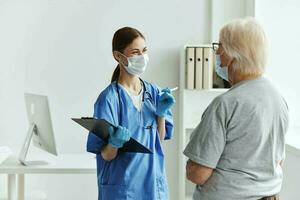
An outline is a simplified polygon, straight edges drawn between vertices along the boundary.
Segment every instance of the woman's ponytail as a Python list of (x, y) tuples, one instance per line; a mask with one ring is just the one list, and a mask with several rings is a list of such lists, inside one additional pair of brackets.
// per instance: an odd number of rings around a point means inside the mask
[(111, 83), (118, 80), (120, 73), (120, 67), (118, 64), (114, 71), (111, 79)]

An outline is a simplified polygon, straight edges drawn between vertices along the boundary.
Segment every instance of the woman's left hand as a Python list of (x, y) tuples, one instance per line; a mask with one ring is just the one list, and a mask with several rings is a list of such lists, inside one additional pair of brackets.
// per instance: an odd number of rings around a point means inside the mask
[(171, 90), (168, 88), (166, 88), (162, 90), (158, 97), (158, 100), (156, 108), (156, 114), (160, 117), (165, 117), (167, 113), (167, 112), (175, 103), (176, 102), (174, 97), (171, 93)]

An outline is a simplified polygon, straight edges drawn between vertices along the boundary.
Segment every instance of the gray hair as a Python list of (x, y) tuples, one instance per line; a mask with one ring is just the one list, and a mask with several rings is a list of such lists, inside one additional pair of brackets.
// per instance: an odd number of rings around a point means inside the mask
[(243, 75), (260, 75), (264, 73), (267, 57), (267, 40), (263, 29), (259, 23), (253, 17), (249, 17), (244, 19), (238, 19), (234, 20), (223, 26), (220, 32), (220, 42), (225, 52), (229, 57), (234, 59), (232, 66), (235, 71), (239, 71)]

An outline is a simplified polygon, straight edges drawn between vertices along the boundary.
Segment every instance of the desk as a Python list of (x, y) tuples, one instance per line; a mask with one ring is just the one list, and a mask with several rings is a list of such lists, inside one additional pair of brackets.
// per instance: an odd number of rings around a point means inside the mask
[(30, 155), (29, 159), (34, 161), (38, 160), (47, 162), (47, 164), (41, 165), (35, 164), (33, 163), (28, 166), (24, 166), (20, 164), (16, 156), (12, 156), (5, 161), (0, 165), (0, 174), (8, 174), (8, 200), (24, 200), (25, 192), (24, 190), (25, 186), (25, 174), (96, 174), (96, 160), (94, 155), (86, 153), (80, 154), (62, 154), (58, 156), (53, 156), (46, 153), (42, 155)]

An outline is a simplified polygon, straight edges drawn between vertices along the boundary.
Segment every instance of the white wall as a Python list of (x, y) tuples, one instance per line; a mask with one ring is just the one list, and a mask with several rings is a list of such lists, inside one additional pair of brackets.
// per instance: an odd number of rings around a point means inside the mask
[(297, 82), (300, 72), (300, 65), (298, 61), (300, 53), (300, 41), (299, 37), (300, 33), (300, 28), (297, 21), (300, 17), (300, 2), (296, 0), (269, 0), (259, 1), (257, 0), (255, 4), (255, 16), (260, 21), (264, 28), (269, 42), (269, 56), (267, 68), (267, 75), (271, 78), (288, 102), (291, 119), (290, 128), (300, 128), (300, 107), (299, 100), (300, 88)]
[[(116, 64), (111, 55), (111, 41), (114, 31), (123, 26), (133, 26), (145, 33), (148, 43), (150, 58), (150, 64), (144, 78), (154, 82), (163, 87), (178, 85), (179, 48), (188, 43), (203, 43), (210, 42), (210, 33), (206, 30), (209, 25), (209, 0), (202, 1), (196, 0), (167, 0), (163, 1), (155, 0), (142, 2), (138, 0), (125, 1), (121, 0), (101, 1), (92, 0), (88, 1), (78, 0), (30, 0), (24, 1), (18, 0), (0, 1), (0, 145), (9, 145), (17, 154), (28, 127), (23, 97), (24, 92), (40, 93), (49, 96), (51, 111), (58, 149), (59, 153), (78, 152), (85, 152), (86, 132), (71, 121), (69, 117), (92, 115), (94, 102), (100, 91), (108, 84), (113, 70)], [(75, 200), (90, 199), (96, 199), (97, 194), (96, 179), (95, 175), (28, 175), (26, 191), (28, 195), (33, 191), (44, 191), (50, 199), (71, 199)], [(165, 143), (167, 172), (172, 200), (177, 198), (178, 149), (178, 131), (176, 131), (173, 140)], [(6, 183), (5, 176), (0, 176), (0, 196), (6, 193)], [(177, 116), (175, 127), (177, 128)]]
[(231, 20), (237, 18), (242, 18), (248, 16), (254, 16), (254, 6), (255, 0), (211, 0), (212, 4), (212, 17), (211, 26), (212, 30), (211, 32), (212, 40), (217, 42), (219, 39), (219, 32), (223, 25), (230, 21)]
[(286, 160), (285, 160), (283, 169), (284, 175), (283, 183), (282, 188), (280, 195), (281, 200), (295, 200), (300, 199), (299, 187), (300, 185), (300, 176), (299, 172), (300, 166), (300, 153), (299, 149), (296, 149), (288, 146), (286, 150)]

